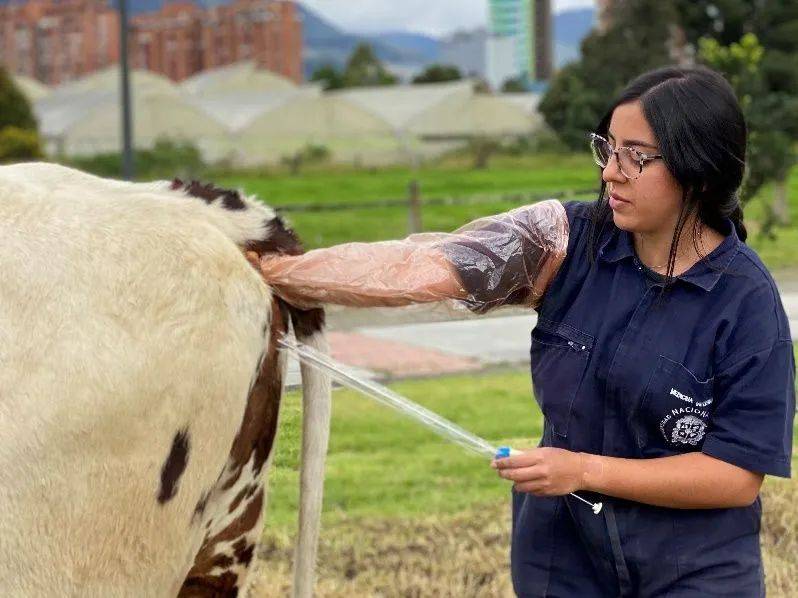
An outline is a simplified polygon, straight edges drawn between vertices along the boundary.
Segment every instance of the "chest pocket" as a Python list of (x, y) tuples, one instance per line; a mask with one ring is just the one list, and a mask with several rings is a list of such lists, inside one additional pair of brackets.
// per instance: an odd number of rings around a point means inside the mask
[(644, 457), (662, 456), (679, 452), (691, 452), (700, 450), (710, 424), (713, 401), (712, 389), (713, 379), (702, 381), (683, 365), (664, 356), (660, 356), (643, 397), (634, 424), (637, 431), (638, 446), (642, 451)]
[(535, 396), (548, 424), (553, 432), (562, 437), (567, 437), (569, 421), (576, 396), (587, 367), (594, 342), (593, 337), (565, 323), (558, 323), (539, 317), (537, 325), (532, 331), (530, 353), (532, 378)]

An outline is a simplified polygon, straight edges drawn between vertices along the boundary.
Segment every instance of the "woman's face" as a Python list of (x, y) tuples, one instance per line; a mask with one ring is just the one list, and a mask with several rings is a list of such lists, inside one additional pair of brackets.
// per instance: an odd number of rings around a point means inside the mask
[[(632, 232), (651, 234), (673, 234), (682, 205), (682, 188), (668, 170), (663, 160), (659, 159), (646, 162), (640, 175), (635, 179), (627, 179), (619, 169), (617, 160), (612, 158), (603, 170), (602, 177), (606, 183), (614, 220), (618, 228)], [(613, 112), (607, 137), (614, 148), (627, 146), (649, 155), (659, 154), (659, 148), (654, 134), (645, 117), (640, 102), (619, 105)]]

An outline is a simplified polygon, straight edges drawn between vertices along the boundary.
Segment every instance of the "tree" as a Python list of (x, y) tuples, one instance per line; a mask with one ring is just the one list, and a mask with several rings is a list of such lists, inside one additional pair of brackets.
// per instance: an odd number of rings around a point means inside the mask
[[(789, 220), (786, 177), (790, 169), (796, 162), (795, 145), (798, 139), (798, 62), (793, 58), (798, 51), (798, 0), (783, 0), (776, 2), (751, 2), (747, 0), (675, 0), (681, 14), (686, 38), (689, 43), (700, 48), (700, 59), (722, 72), (731, 82), (742, 102), (749, 128), (747, 175), (740, 198), (746, 203), (768, 180), (775, 182), (775, 195), (765, 204), (766, 218), (762, 225), (763, 233), (770, 235), (775, 224), (787, 224)], [(755, 41), (760, 49), (753, 64), (750, 51)], [(707, 38), (715, 40), (714, 45)]]
[(27, 130), (37, 130), (37, 125), (32, 110), (28, 101), (21, 91), (17, 88), (12, 79), (4, 68), (0, 65), (0, 129), (8, 126), (12, 126)]
[(39, 159), (43, 157), (38, 134), (35, 130), (25, 129), (12, 126), (8, 126), (0, 129), (0, 163), (5, 163), (30, 159)]
[(333, 153), (326, 146), (312, 143), (308, 143), (303, 147), (291, 154), (282, 156), (281, 163), (288, 167), (289, 171), (292, 176), (296, 176), (300, 174), (301, 170), (305, 165), (322, 163), (328, 161)]
[(521, 77), (514, 77), (506, 80), (501, 87), (501, 91), (505, 93), (517, 93), (526, 92), (527, 88), (524, 81)]
[(375, 54), (373, 48), (368, 43), (361, 43), (355, 49), (349, 59), (343, 74), (343, 87), (375, 86), (392, 85), (397, 83), (397, 77), (386, 70)]
[(701, 61), (724, 74), (734, 88), (743, 109), (749, 129), (749, 138), (747, 150), (747, 173), (741, 191), (741, 200), (745, 205), (769, 179), (775, 182), (775, 196), (770, 202), (766, 202), (766, 217), (762, 225), (762, 234), (772, 236), (774, 225), (787, 223), (789, 219), (787, 208), (787, 176), (796, 159), (795, 142), (798, 137), (798, 97), (781, 91), (775, 91), (769, 88), (767, 77), (762, 67), (766, 53), (755, 34), (748, 33), (738, 42), (725, 46), (711, 38), (699, 39), (699, 57)]
[(331, 64), (327, 64), (315, 70), (311, 76), (311, 81), (324, 83), (323, 84), (325, 91), (340, 89), (344, 87), (344, 79), (342, 73)]
[(0, 67), (0, 162), (7, 162), (28, 159), (36, 159), (42, 157), (41, 147), (37, 131), (37, 124), (28, 100), (16, 86), (6, 70)]
[(501, 143), (497, 138), (490, 136), (477, 136), (469, 139), (468, 148), (473, 158), (473, 169), (478, 170), (484, 170), (488, 168), (490, 160), (501, 148)]
[(670, 47), (678, 15), (671, 0), (635, 0), (616, 3), (611, 24), (606, 32), (593, 32), (582, 42), (580, 59), (562, 69), (554, 78), (540, 105), (540, 110), (546, 121), (569, 147), (580, 149), (586, 145), (586, 133), (594, 128), (609, 107), (612, 100), (631, 79), (648, 70), (671, 62)]
[(413, 78), (413, 83), (417, 84), (434, 83), (461, 80), (463, 76), (457, 67), (449, 65), (434, 64), (429, 66), (420, 74)]

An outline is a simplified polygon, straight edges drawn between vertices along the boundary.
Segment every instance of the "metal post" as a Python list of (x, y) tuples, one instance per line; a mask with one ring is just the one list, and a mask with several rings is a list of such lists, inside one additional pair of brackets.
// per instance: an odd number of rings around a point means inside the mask
[(123, 137), (122, 160), (123, 177), (131, 181), (134, 177), (134, 166), (132, 120), (132, 112), (130, 98), (130, 87), (128, 63), (128, 21), (127, 0), (119, 0), (120, 16), (120, 58), (122, 109), (122, 129)]
[(415, 179), (410, 182), (408, 188), (409, 198), (408, 205), (409, 209), (408, 220), (408, 228), (410, 234), (420, 233), (422, 229), (422, 211), (420, 192), (420, 186), (417, 180)]

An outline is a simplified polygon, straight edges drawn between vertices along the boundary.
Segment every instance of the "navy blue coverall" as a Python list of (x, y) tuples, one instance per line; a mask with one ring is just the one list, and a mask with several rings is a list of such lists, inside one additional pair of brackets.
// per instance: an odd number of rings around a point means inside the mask
[[(698, 451), (753, 472), (789, 477), (795, 404), (795, 366), (788, 322), (774, 282), (756, 254), (738, 239), (731, 221), (726, 221), (723, 244), (677, 279), (663, 301), (658, 301), (662, 279), (639, 263), (630, 234), (609, 224), (599, 237), (597, 261), (591, 265), (588, 245), (591, 203), (565, 203), (570, 226), (568, 254), (538, 309), (539, 318), (531, 338), (531, 367), (535, 396), (546, 418), (541, 445), (622, 458), (654, 458)], [(764, 584), (759, 541), (761, 502), (742, 508), (677, 510), (585, 493), (586, 498), (604, 501), (603, 513), (596, 517), (589, 507), (570, 497), (540, 498), (529, 494), (513, 493), (512, 575), (515, 592), (521, 596), (591, 597), (616, 596), (763, 596)]]

